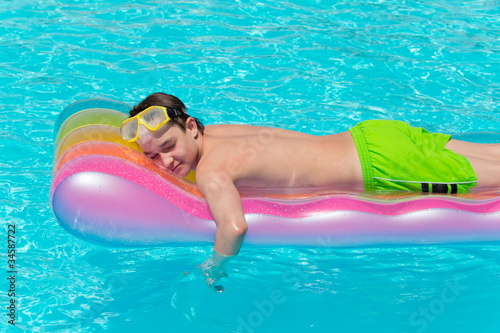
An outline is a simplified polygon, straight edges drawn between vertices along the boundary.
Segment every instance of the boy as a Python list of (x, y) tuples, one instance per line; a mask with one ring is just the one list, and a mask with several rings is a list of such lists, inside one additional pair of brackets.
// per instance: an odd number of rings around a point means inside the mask
[(324, 136), (315, 136), (283, 129), (259, 127), (246, 125), (212, 125), (205, 128), (200, 121), (188, 115), (184, 104), (174, 96), (161, 93), (156, 93), (149, 96), (130, 111), (131, 118), (124, 122), (121, 129), (124, 139), (138, 142), (145, 154), (165, 169), (181, 177), (185, 176), (192, 170), (196, 170), (197, 185), (206, 198), (217, 225), (213, 257), (202, 265), (208, 284), (212, 285), (224, 275), (224, 264), (229, 258), (238, 254), (247, 229), (240, 198), (239, 191), (274, 189), (281, 191), (304, 191), (312, 188), (317, 189), (369, 191), (384, 190), (409, 190), (433, 193), (453, 193), (464, 192), (473, 187), (484, 188), (500, 187), (500, 144), (478, 144), (454, 140), (448, 135), (436, 133), (432, 134), (420, 128), (413, 128), (403, 122), (383, 120), (362, 122), (346, 132)]

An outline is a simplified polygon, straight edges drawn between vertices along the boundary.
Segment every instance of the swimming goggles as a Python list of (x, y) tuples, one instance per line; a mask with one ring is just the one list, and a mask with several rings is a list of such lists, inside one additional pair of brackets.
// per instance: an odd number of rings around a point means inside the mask
[(126, 120), (122, 124), (120, 130), (123, 139), (129, 142), (134, 142), (138, 140), (139, 136), (139, 125), (142, 125), (150, 131), (154, 131), (158, 129), (169, 121), (174, 117), (184, 114), (184, 112), (176, 109), (162, 107), (160, 106), (151, 106), (146, 109), (137, 115)]

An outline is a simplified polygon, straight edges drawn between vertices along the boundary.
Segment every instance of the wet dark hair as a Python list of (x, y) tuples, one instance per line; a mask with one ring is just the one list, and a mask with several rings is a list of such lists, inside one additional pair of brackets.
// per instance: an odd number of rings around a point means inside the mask
[[(166, 94), (161, 92), (157, 92), (152, 94), (148, 96), (138, 104), (132, 108), (129, 113), (131, 117), (135, 116), (149, 107), (154, 106), (161, 106), (169, 109), (173, 109), (178, 111), (175, 116), (169, 112), (169, 116), (172, 122), (180, 127), (184, 132), (186, 129), (186, 120), (190, 117), (187, 113), (187, 108), (183, 102), (178, 98), (172, 95)], [(204, 126), (200, 120), (194, 117), (192, 117), (195, 121), (197, 125), (199, 133), (203, 134), (204, 130)]]

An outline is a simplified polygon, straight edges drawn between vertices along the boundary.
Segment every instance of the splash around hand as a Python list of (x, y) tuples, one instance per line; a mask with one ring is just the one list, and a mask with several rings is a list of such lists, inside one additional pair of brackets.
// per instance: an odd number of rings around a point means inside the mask
[(204, 262), (199, 266), (202, 270), (202, 274), (205, 278), (206, 284), (216, 292), (222, 292), (226, 289), (221, 285), (217, 285), (215, 284), (224, 277), (228, 277), (225, 266), (226, 264), (232, 256), (226, 256), (214, 251), (211, 258), (210, 258)]

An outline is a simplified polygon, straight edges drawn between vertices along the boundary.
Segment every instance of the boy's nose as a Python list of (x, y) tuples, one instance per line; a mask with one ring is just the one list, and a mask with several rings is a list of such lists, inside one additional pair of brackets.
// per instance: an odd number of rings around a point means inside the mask
[(163, 166), (168, 170), (172, 170), (173, 168), (174, 160), (169, 154), (161, 153), (160, 154), (160, 161)]

